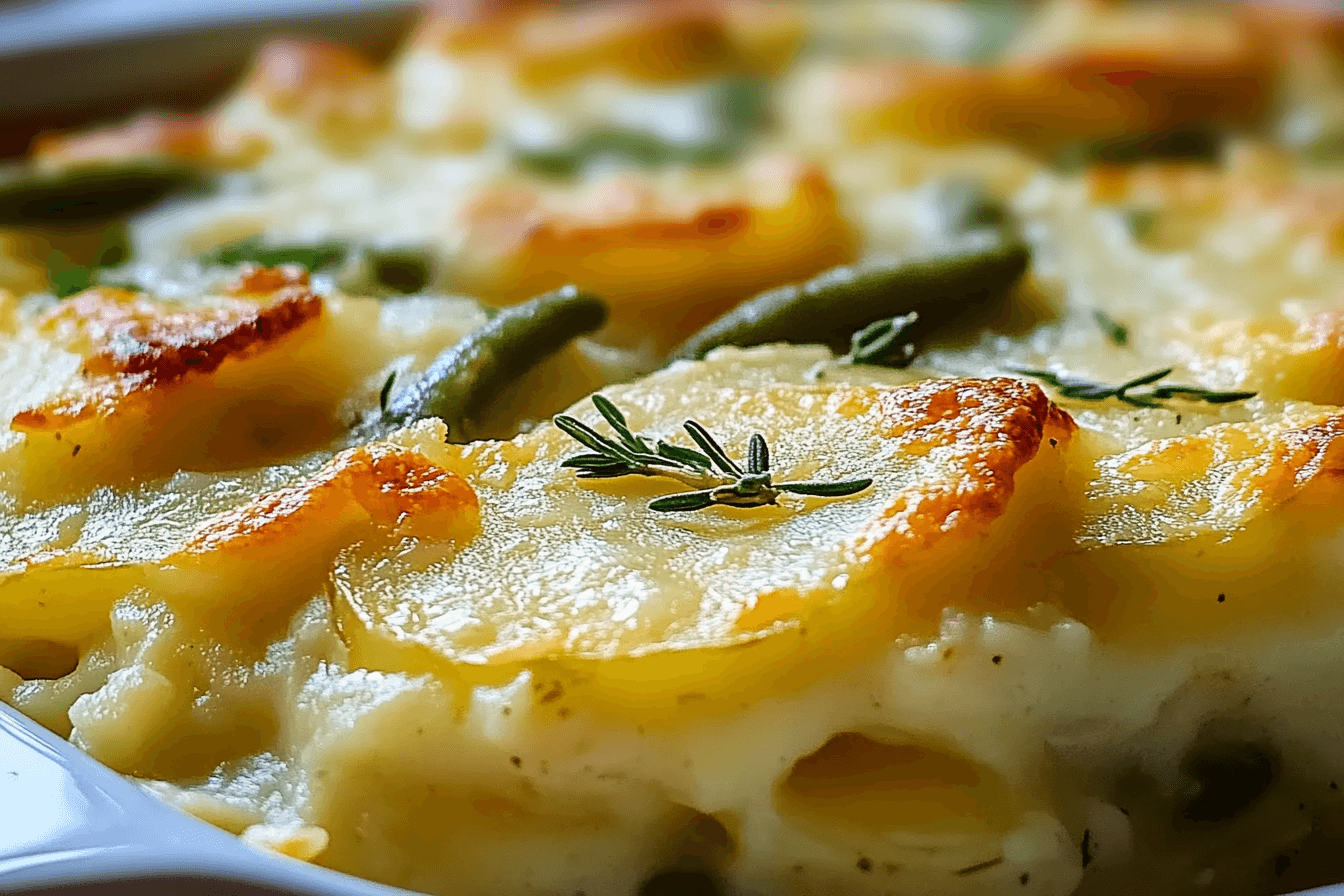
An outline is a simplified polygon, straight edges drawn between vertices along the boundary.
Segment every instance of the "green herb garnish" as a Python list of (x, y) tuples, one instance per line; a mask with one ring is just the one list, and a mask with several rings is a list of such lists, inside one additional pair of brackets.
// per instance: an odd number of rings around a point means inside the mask
[(381, 387), (379, 395), (379, 405), (380, 413), (384, 413), (387, 411), (389, 399), (393, 386), (397, 377), (396, 371), (392, 371), (388, 376)]
[(1172, 373), (1171, 367), (1136, 377), (1116, 386), (1099, 383), (1081, 378), (1062, 376), (1048, 371), (1013, 368), (1013, 372), (1038, 379), (1059, 390), (1061, 397), (1092, 401), (1101, 401), (1113, 398), (1132, 406), (1149, 408), (1162, 407), (1162, 402), (1174, 398), (1216, 404), (1235, 402), (1252, 398), (1258, 393), (1239, 391), (1218, 392), (1196, 387), (1168, 385), (1157, 387), (1143, 394), (1131, 394), (1130, 390), (1158, 382)]
[(781, 493), (826, 497), (844, 497), (863, 491), (873, 483), (871, 478), (833, 482), (772, 482), (768, 444), (762, 435), (755, 434), (750, 438), (745, 469), (732, 459), (708, 431), (695, 420), (688, 420), (683, 426), (700, 450), (673, 445), (661, 439), (652, 445), (649, 440), (632, 432), (622, 412), (604, 396), (597, 394), (592, 397), (593, 404), (614, 430), (618, 438), (606, 437), (573, 416), (556, 415), (554, 424), (592, 452), (565, 459), (560, 466), (577, 470), (580, 479), (603, 479), (631, 475), (668, 477), (691, 487), (692, 491), (669, 495), (650, 501), (649, 509), (662, 512), (694, 511), (716, 506), (755, 507), (775, 505)]
[(1093, 313), (1094, 320), (1103, 331), (1110, 342), (1119, 347), (1127, 347), (1129, 340), (1129, 328), (1120, 323), (1100, 309), (1095, 309)]
[(1130, 235), (1138, 242), (1147, 242), (1154, 234), (1159, 223), (1159, 213), (1154, 209), (1134, 208), (1122, 211), (1122, 219)]
[(908, 332), (920, 321), (917, 311), (877, 321), (852, 334), (850, 352), (839, 360), (843, 363), (887, 366), (902, 369), (910, 365), (916, 354), (915, 346), (907, 340)]

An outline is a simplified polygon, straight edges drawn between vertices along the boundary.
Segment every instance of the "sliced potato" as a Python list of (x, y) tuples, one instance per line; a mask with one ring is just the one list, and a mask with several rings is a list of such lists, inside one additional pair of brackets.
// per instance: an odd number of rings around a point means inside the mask
[(249, 490), (263, 484), (254, 477), (213, 482), (210, 487), (174, 479), (164, 487), (124, 498), (103, 492), (63, 535), (61, 522), (29, 517), (30, 528), (56, 530), (36, 551), (23, 537), (0, 541), (0, 609), (6, 620), (6, 635), (65, 644), (87, 644), (106, 628), (109, 610), (118, 599), (140, 588), (175, 611), (209, 621), (217, 634), (259, 647), (304, 599), (316, 594), (338, 551), (357, 539), (386, 546), (389, 539), (414, 536), (439, 540), (466, 540), (474, 533), (477, 519), (475, 493), (458, 477), (442, 468), (420, 449), (436, 452), (430, 426), (406, 431), (402, 443), (379, 442), (343, 451), (307, 476), (295, 468), (275, 472), (290, 481), (249, 497)]
[(558, 464), (583, 449), (552, 425), (510, 441), (449, 447), (444, 464), (466, 478), (481, 500), (481, 535), (465, 543), (404, 549), (392, 556), (366, 547), (347, 550), (333, 575), (331, 592), (354, 664), (373, 669), (431, 671), (461, 683), (503, 680), (531, 668), (539, 701), (566, 715), (571, 691), (641, 712), (790, 686), (854, 649), (888, 643), (893, 636), (932, 633), (950, 604), (1013, 613), (1026, 609), (1040, 589), (999, 587), (1022, 572), (1021, 557), (996, 539), (1022, 525), (1032, 528), (1033, 539), (1008, 535), (1031, 554), (1064, 546), (1068, 527), (1055, 525), (1071, 423), (1033, 386), (1014, 380), (935, 380), (900, 388), (778, 385), (755, 388), (715, 387), (703, 375), (709, 363), (679, 365), (633, 385), (606, 390), (637, 430), (672, 437), (686, 417), (698, 418), (738, 454), (756, 430), (773, 444), (775, 479), (829, 481), (872, 476), (873, 487), (848, 499), (782, 498), (779, 506), (663, 515), (648, 508), (649, 499), (683, 488), (666, 479), (633, 477), (585, 482)]
[(607, 338), (623, 344), (669, 348), (733, 305), (768, 287), (799, 280), (855, 257), (855, 235), (843, 215), (828, 175), (819, 167), (776, 156), (760, 157), (738, 174), (694, 175), (673, 170), (658, 175), (613, 177), (576, 187), (551, 188), (535, 183), (498, 185), (482, 191), (465, 211), (463, 243), (456, 250), (455, 281), (463, 290), (499, 304), (511, 304), (570, 283), (607, 299), (611, 309)]

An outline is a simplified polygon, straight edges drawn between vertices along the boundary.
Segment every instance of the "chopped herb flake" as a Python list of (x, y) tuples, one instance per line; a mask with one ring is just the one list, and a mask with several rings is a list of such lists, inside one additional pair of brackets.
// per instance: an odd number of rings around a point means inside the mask
[(1094, 320), (1103, 331), (1110, 342), (1118, 347), (1126, 347), (1129, 342), (1129, 332), (1128, 328), (1111, 317), (1104, 311), (1098, 309), (1093, 312)]

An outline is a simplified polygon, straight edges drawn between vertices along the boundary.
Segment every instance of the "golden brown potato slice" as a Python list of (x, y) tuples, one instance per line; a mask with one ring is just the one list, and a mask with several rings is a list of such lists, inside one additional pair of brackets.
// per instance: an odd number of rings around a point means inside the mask
[(620, 176), (574, 187), (507, 184), (485, 190), (465, 211), (463, 243), (455, 249), (454, 276), (461, 288), (494, 303), (515, 303), (570, 282), (604, 297), (612, 307), (607, 337), (623, 344), (669, 348), (739, 301), (770, 287), (798, 280), (851, 259), (856, 251), (855, 236), (843, 217), (828, 176), (819, 167), (766, 156), (739, 173), (694, 175), (674, 170), (641, 176)]
[(481, 500), (480, 534), (466, 543), (403, 549), (394, 555), (358, 546), (343, 554), (331, 590), (352, 662), (366, 668), (433, 672), (459, 684), (506, 680), (530, 668), (538, 703), (565, 716), (574, 699), (643, 714), (790, 687), (852, 654), (900, 635), (933, 632), (948, 605), (1013, 614), (1035, 602), (1039, 589), (1009, 584), (1036, 574), (1017, 561), (1065, 545), (1064, 459), (1072, 424), (1031, 385), (1011, 380), (935, 380), (900, 388), (845, 386), (715, 387), (700, 375), (712, 362), (679, 365), (635, 384), (606, 390), (636, 430), (671, 436), (688, 416), (701, 420), (735, 454), (757, 430), (773, 444), (775, 479), (828, 481), (872, 476), (873, 487), (847, 499), (782, 498), (779, 506), (665, 514), (649, 510), (648, 499), (684, 488), (663, 479), (638, 477), (584, 481), (559, 463), (583, 449), (552, 425), (508, 441), (451, 447), (444, 465), (466, 478)]

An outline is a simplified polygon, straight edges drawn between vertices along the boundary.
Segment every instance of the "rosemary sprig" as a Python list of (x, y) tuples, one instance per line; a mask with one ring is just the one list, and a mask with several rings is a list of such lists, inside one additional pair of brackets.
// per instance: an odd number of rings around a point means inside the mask
[(622, 412), (606, 397), (596, 393), (591, 401), (615, 433), (615, 438), (606, 436), (571, 415), (556, 415), (554, 424), (590, 451), (566, 459), (560, 466), (576, 470), (580, 479), (603, 479), (631, 475), (668, 477), (689, 486), (692, 490), (668, 495), (651, 501), (648, 508), (661, 512), (695, 511), (715, 506), (755, 507), (774, 505), (781, 493), (826, 497), (846, 497), (870, 487), (872, 478), (831, 482), (773, 482), (770, 466), (770, 451), (762, 434), (754, 434), (749, 441), (745, 471), (700, 423), (689, 419), (683, 426), (700, 450), (677, 446), (660, 439), (653, 444), (631, 430)]
[(1132, 406), (1150, 408), (1163, 407), (1162, 402), (1175, 398), (1214, 404), (1221, 404), (1245, 400), (1253, 397), (1258, 393), (1235, 391), (1220, 392), (1195, 387), (1172, 385), (1158, 386), (1145, 393), (1131, 394), (1130, 390), (1156, 383), (1170, 375), (1173, 368), (1166, 368), (1139, 376), (1115, 386), (1099, 383), (1081, 378), (1062, 376), (1049, 371), (1013, 368), (1013, 372), (1038, 379), (1057, 389), (1062, 397), (1092, 401), (1101, 401), (1113, 398)]

